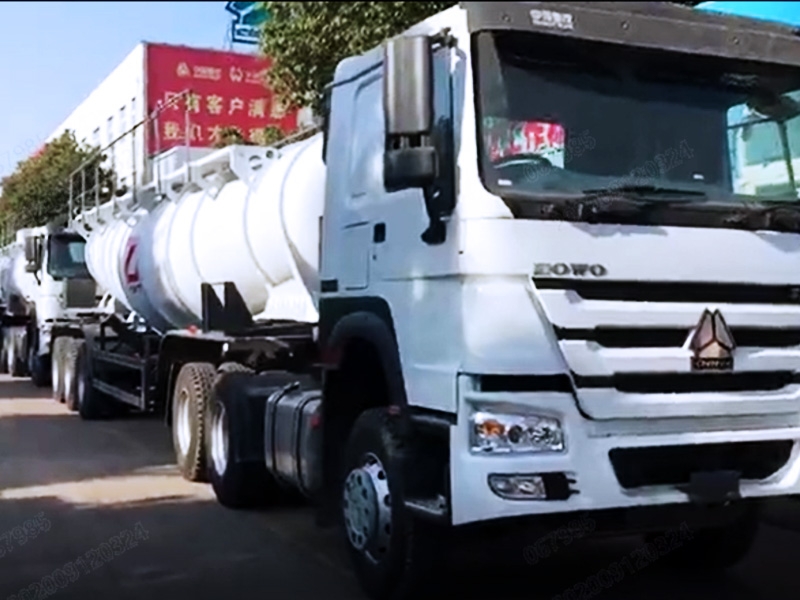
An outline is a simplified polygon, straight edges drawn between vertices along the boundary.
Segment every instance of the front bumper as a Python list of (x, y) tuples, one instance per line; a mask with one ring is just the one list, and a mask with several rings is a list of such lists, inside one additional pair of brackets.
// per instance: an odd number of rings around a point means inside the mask
[[(451, 504), (452, 524), (457, 525), (513, 517), (637, 507), (650, 507), (690, 503), (689, 496), (678, 487), (678, 482), (650, 484), (640, 477), (638, 483), (621, 471), (621, 459), (611, 460), (610, 453), (614, 449), (659, 448), (676, 447), (679, 455), (693, 457), (703, 455), (694, 446), (702, 444), (735, 444), (761, 442), (784, 442), (787, 449), (775, 472), (763, 478), (749, 479), (744, 475), (739, 483), (741, 498), (753, 498), (800, 494), (800, 423), (798, 415), (775, 415), (768, 417), (730, 417), (711, 419), (635, 419), (603, 423), (586, 419), (578, 410), (572, 394), (557, 392), (478, 392), (471, 386), (469, 377), (460, 377), (459, 383), (458, 419), (450, 434)], [(470, 417), (476, 405), (485, 410), (487, 406), (501, 413), (532, 412), (561, 419), (567, 451), (555, 454), (477, 455), (470, 452)], [(573, 492), (567, 499), (537, 500), (510, 500), (502, 498), (490, 489), (488, 481), (491, 474), (565, 474)], [(652, 457), (642, 456), (636, 460), (652, 462)]]

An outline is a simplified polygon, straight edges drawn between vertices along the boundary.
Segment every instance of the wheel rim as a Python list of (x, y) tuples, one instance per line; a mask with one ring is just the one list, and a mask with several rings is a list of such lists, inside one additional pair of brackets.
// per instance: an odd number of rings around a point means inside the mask
[(51, 367), (51, 372), (52, 388), (55, 395), (58, 396), (60, 391), (60, 377), (61, 375), (59, 367), (59, 361), (53, 356)]
[(13, 343), (8, 345), (7, 360), (7, 367), (10, 374), (14, 374), (16, 364), (15, 347)]
[(176, 421), (176, 427), (179, 449), (182, 455), (187, 455), (192, 437), (188, 392), (183, 388), (179, 394)]
[(360, 467), (353, 469), (348, 475), (345, 481), (343, 499), (343, 511), (348, 540), (355, 549), (361, 552), (372, 562), (378, 562), (388, 549), (391, 535), (391, 510), (389, 489), (386, 472), (380, 460), (374, 454), (368, 454), (364, 458)]
[(84, 404), (85, 388), (85, 382), (83, 377), (78, 377), (77, 384), (77, 402), (80, 407)]
[(72, 385), (72, 370), (69, 368), (65, 368), (63, 374), (63, 384), (64, 394), (65, 398), (69, 397)]
[(219, 475), (223, 475), (226, 471), (229, 445), (228, 426), (228, 420), (226, 410), (222, 404), (218, 404), (213, 419), (211, 433), (211, 456), (213, 465), (215, 470)]

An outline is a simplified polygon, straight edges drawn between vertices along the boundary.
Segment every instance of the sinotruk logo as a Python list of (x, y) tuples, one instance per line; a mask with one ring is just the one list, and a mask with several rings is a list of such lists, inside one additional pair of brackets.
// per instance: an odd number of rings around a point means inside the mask
[(231, 29), (233, 41), (238, 43), (255, 44), (259, 43), (261, 25), (267, 20), (268, 14), (264, 8), (262, 2), (228, 2), (226, 6), (226, 10), (235, 16)]

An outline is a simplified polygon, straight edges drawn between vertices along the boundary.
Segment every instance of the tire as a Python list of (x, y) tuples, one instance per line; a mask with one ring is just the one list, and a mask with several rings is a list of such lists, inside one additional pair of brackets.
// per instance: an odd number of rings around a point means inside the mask
[(37, 388), (43, 388), (50, 385), (50, 373), (49, 356), (39, 354), (37, 346), (32, 345), (29, 350), (29, 362), (28, 362), (31, 380)]
[(7, 351), (6, 355), (7, 369), (8, 373), (13, 377), (25, 377), (25, 368), (24, 361), (19, 358), (17, 345), (13, 336), (8, 339)]
[(726, 526), (704, 529), (694, 532), (691, 540), (686, 541), (685, 545), (667, 557), (672, 565), (686, 570), (703, 572), (724, 570), (734, 566), (747, 556), (757, 536), (759, 527), (759, 518), (758, 511), (750, 507), (744, 515)]
[[(268, 504), (273, 480), (263, 463), (244, 463), (233, 459), (231, 436), (239, 432), (247, 432), (248, 423), (238, 423), (238, 412), (232, 409), (231, 404), (239, 400), (235, 398), (220, 397), (215, 394), (210, 408), (206, 431), (206, 449), (208, 460), (208, 479), (220, 504), (230, 509), (252, 509)], [(228, 373), (252, 373), (252, 370), (237, 363), (224, 363), (217, 371), (215, 379), (215, 389)]]
[(77, 371), (76, 394), (77, 411), (83, 420), (97, 420), (105, 417), (108, 411), (106, 397), (93, 387), (93, 368), (89, 344), (85, 342), (78, 347), (76, 366)]
[(51, 379), (53, 395), (53, 399), (58, 402), (63, 403), (65, 399), (65, 391), (63, 375), (64, 367), (64, 357), (68, 343), (72, 340), (64, 336), (56, 338), (53, 342), (53, 347), (51, 361)]
[(176, 380), (172, 401), (172, 430), (173, 444), (177, 464), (184, 478), (190, 481), (197, 482), (206, 480), (205, 422), (211, 401), (211, 395), (216, 373), (214, 366), (208, 363), (186, 363), (181, 369)]
[[(344, 537), (357, 578), (367, 595), (374, 600), (402, 600), (420, 595), (428, 586), (446, 549), (442, 544), (444, 537), (435, 525), (418, 523), (405, 507), (405, 489), (415, 469), (407, 469), (406, 465), (421, 465), (428, 459), (424, 456), (415, 456), (413, 449), (405, 445), (396, 433), (386, 408), (369, 409), (358, 417), (351, 431), (345, 450), (344, 476), (340, 495)], [(372, 525), (372, 533), (368, 532), (363, 514), (368, 511), (373, 514), (367, 519)]]
[(63, 374), (65, 402), (67, 409), (74, 412), (78, 410), (77, 386), (78, 374), (78, 358), (81, 348), (84, 344), (84, 340), (76, 339), (71, 339), (66, 349), (63, 362), (64, 368)]
[(6, 334), (4, 330), (0, 330), (0, 374), (8, 374), (9, 372), (8, 368), (7, 353), (7, 338)]

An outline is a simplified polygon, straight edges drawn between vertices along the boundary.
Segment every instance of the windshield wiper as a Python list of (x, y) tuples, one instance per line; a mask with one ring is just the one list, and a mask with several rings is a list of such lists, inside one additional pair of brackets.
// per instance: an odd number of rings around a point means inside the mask
[(744, 227), (748, 229), (771, 228), (775, 227), (794, 232), (800, 231), (800, 207), (798, 202), (782, 202), (767, 206), (747, 204), (738, 211), (725, 219), (726, 224)]
[(680, 200), (677, 197), (675, 200), (688, 202), (696, 200), (698, 198), (704, 198), (707, 196), (705, 192), (696, 190), (691, 190), (676, 188), (671, 188), (653, 185), (624, 185), (605, 188), (583, 190), (583, 193), (588, 196), (596, 196), (620, 194), (626, 195), (629, 194), (639, 197), (645, 196), (662, 198), (668, 196), (675, 196), (686, 199)]
[(609, 188), (583, 190), (581, 197), (573, 198), (554, 204), (552, 210), (574, 219), (579, 220), (591, 221), (593, 217), (608, 216), (634, 216), (639, 214), (643, 211), (655, 208), (666, 208), (678, 204), (682, 205), (697, 202), (698, 198), (705, 199), (706, 193), (696, 191), (665, 188), (653, 186), (624, 186)]

